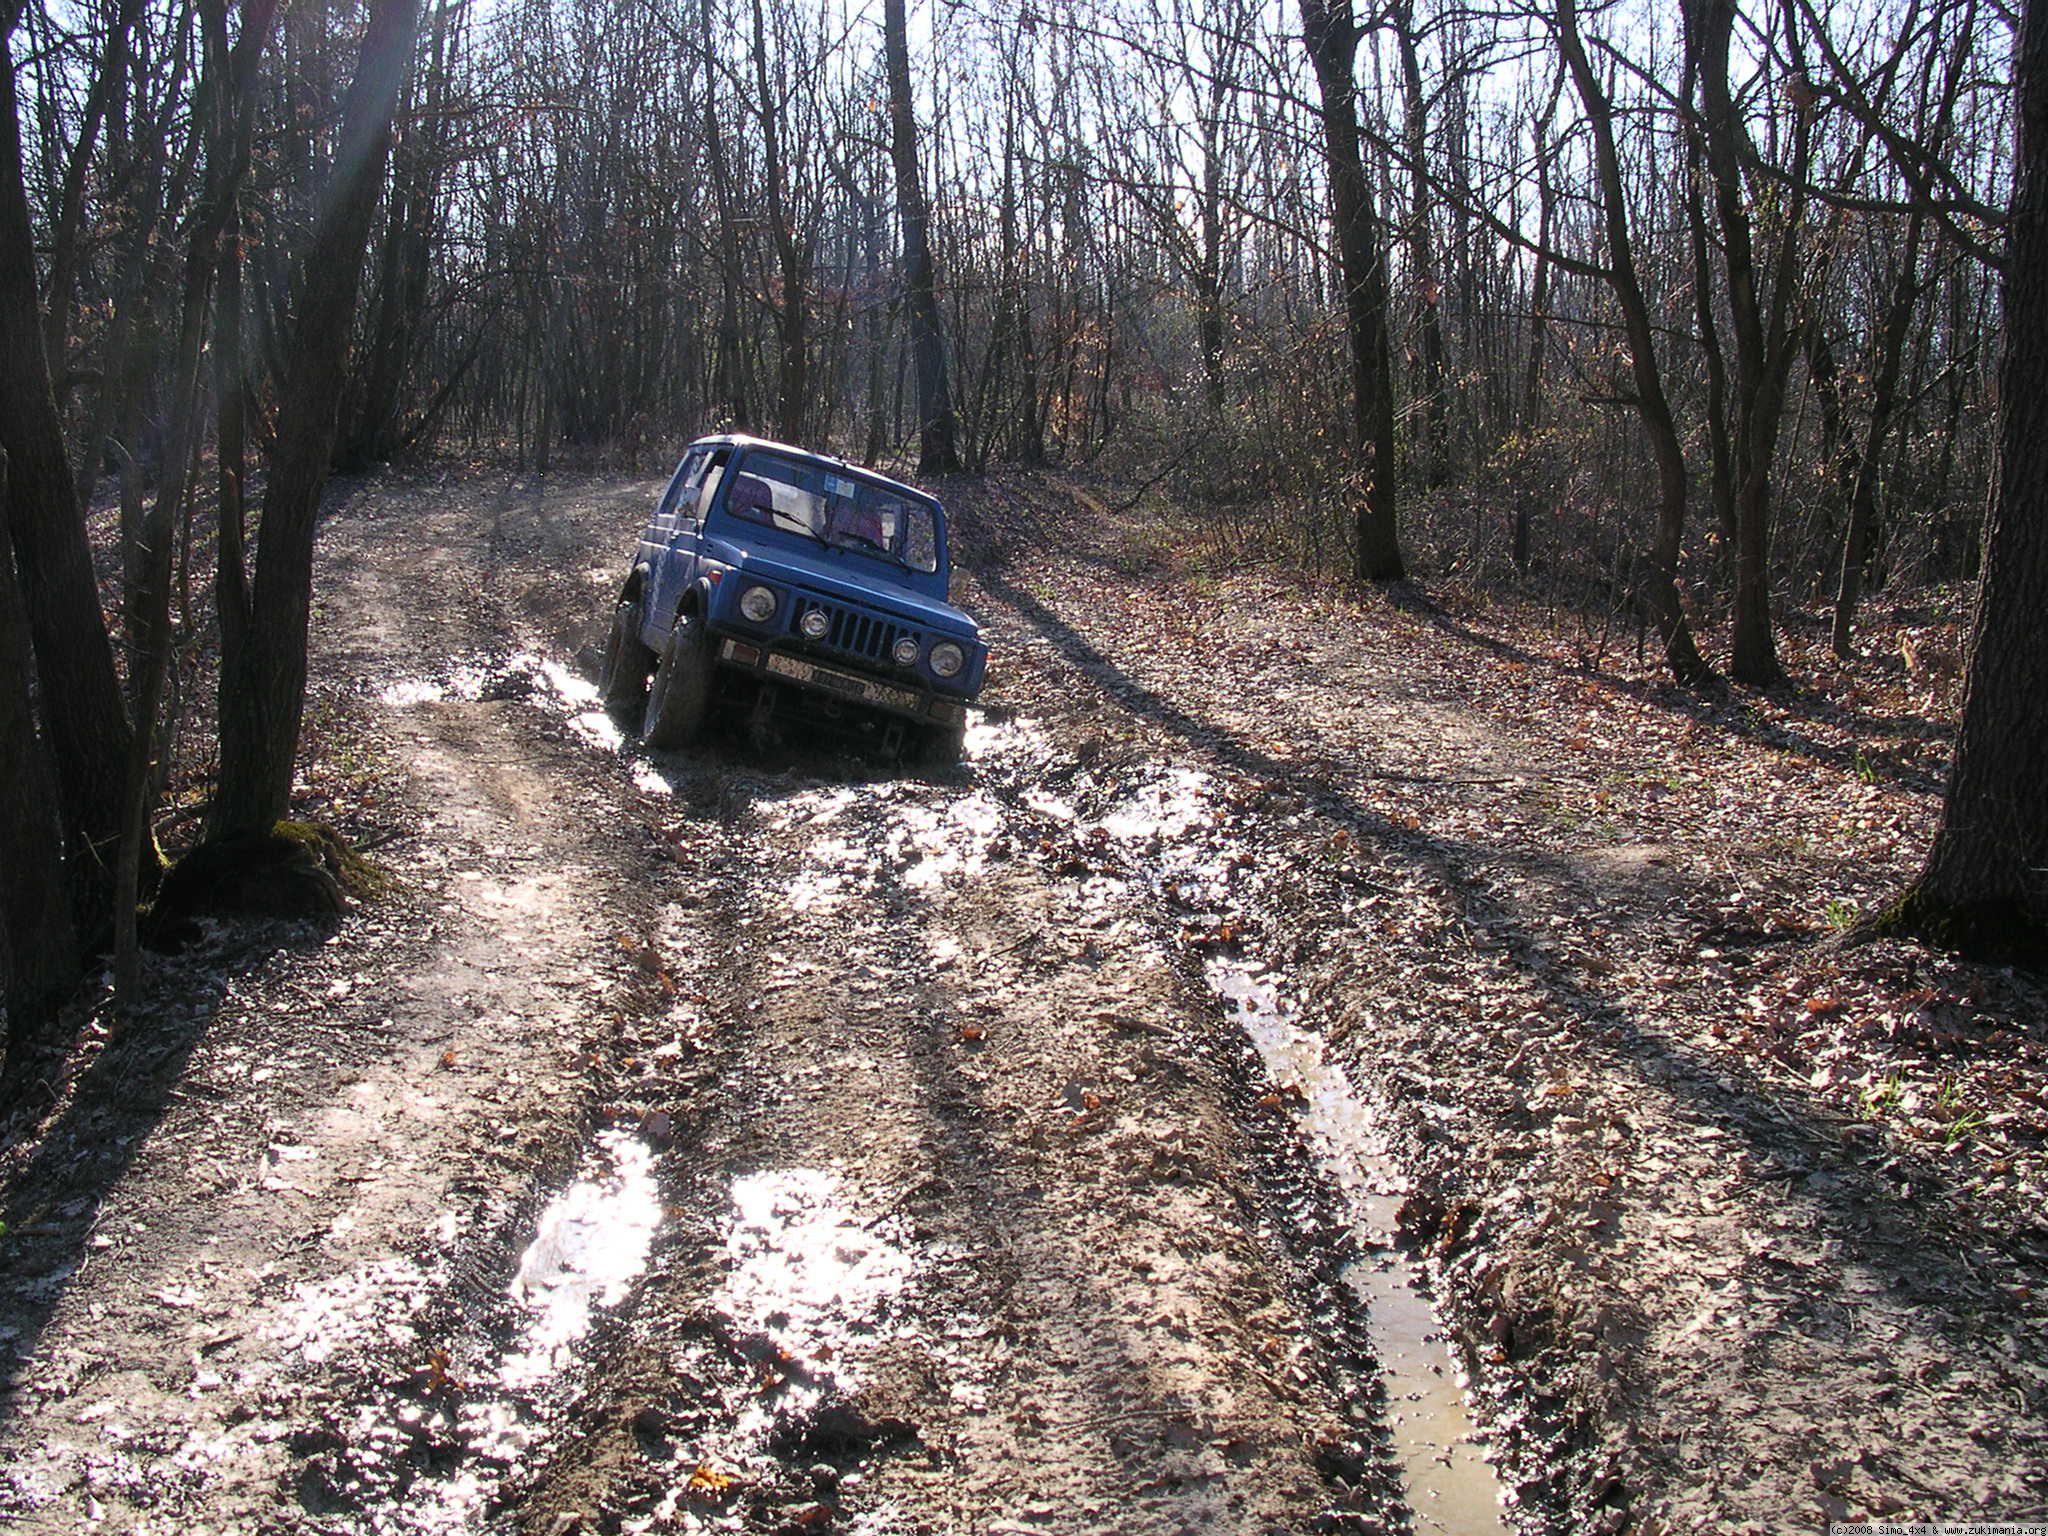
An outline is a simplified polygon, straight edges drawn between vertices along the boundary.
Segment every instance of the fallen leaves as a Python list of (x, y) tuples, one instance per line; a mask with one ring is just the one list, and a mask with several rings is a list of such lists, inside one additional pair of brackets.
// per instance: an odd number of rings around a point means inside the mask
[(736, 1475), (722, 1470), (707, 1462), (700, 1462), (695, 1467), (685, 1485), (687, 1492), (699, 1496), (717, 1496), (725, 1494), (739, 1484), (740, 1480)]
[(1247, 928), (1239, 919), (1221, 918), (1202, 924), (1192, 923), (1183, 925), (1179, 939), (1184, 947), (1198, 953), (1235, 953), (1239, 951), (1247, 935)]

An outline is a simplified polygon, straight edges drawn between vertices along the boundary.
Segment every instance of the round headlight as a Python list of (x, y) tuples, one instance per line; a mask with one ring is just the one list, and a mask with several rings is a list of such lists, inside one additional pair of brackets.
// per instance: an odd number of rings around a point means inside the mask
[(919, 649), (918, 642), (914, 636), (904, 636), (897, 641), (892, 649), (892, 657), (899, 666), (909, 667), (915, 664)]
[(764, 623), (773, 617), (777, 607), (777, 597), (773, 589), (760, 585), (751, 585), (743, 591), (739, 600), (740, 613), (748, 620), (756, 624)]
[(830, 624), (829, 616), (822, 608), (812, 608), (804, 613), (799, 622), (799, 628), (804, 635), (813, 640), (823, 639), (829, 630)]
[(961, 646), (949, 641), (943, 641), (933, 647), (930, 654), (930, 664), (934, 674), (948, 679), (958, 674), (964, 666), (965, 656)]

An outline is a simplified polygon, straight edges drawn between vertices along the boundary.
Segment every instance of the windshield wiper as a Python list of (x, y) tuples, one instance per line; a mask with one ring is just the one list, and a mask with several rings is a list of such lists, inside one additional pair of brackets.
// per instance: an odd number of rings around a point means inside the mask
[(902, 564), (901, 559), (885, 544), (876, 541), (854, 530), (840, 529), (835, 536), (828, 536), (824, 541), (828, 547), (841, 550), (855, 550), (865, 553), (878, 553), (898, 564)]

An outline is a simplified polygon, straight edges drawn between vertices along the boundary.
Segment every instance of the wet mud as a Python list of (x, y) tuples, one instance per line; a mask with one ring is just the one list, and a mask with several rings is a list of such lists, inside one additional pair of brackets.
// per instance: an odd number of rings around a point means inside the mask
[[(915, 1003), (954, 1015), (934, 979), (979, 956), (1047, 943), (1041, 927), (1002, 947), (939, 923), (913, 943), (904, 917), (957, 899), (1020, 863), (1056, 902), (1085, 967), (1100, 968), (1109, 949), (1140, 957), (1173, 1001), (1111, 1020), (1111, 1027), (1167, 1040), (1208, 1065), (1252, 1173), (1238, 1196), (1255, 1217), (1296, 1343), (1282, 1346), (1330, 1416), (1296, 1429), (1332, 1502), (1324, 1517), (1356, 1528), (1506, 1530), (1502, 1489), (1473, 1430), (1462, 1369), (1396, 1236), (1399, 1179), (1364, 1104), (1282, 998), (1285, 973), (1241, 956), (1250, 882), (1214, 778), (1196, 771), (1091, 773), (1060, 753), (1034, 720), (977, 721), (962, 770), (929, 782), (893, 776), (786, 791), (741, 757), (723, 764), (719, 835), (752, 851), (756, 868), (723, 867), (719, 882), (734, 929), (774, 922), (784, 945), (761, 956), (773, 972), (724, 1028), (754, 1031), (794, 993), (854, 1012), (888, 1012)], [(724, 1350), (758, 1368), (753, 1394), (638, 1471), (647, 1520), (680, 1519), (675, 1468), (689, 1462), (696, 1503), (744, 1519), (777, 1518), (828, 1482), (816, 1521), (859, 1515), (872, 1530), (919, 1518), (859, 1489), (895, 1480), (858, 1459), (868, 1440), (958, 1458), (974, 1432), (957, 1421), (946, 1435), (908, 1417), (859, 1407), (870, 1360), (917, 1355), (924, 1375), (943, 1374), (948, 1409), (984, 1416), (1000, 1380), (959, 1341), (1000, 1339), (1018, 1325), (971, 1314), (934, 1331), (921, 1285), (970, 1266), (976, 1232), (952, 1248), (930, 1242), (931, 1219), (904, 1221), (905, 1190), (876, 1186), (864, 1152), (887, 1128), (867, 1127), (835, 1167), (776, 1166), (734, 1176), (723, 1191), (725, 1279), (709, 1303)], [(954, 1048), (981, 1054), (1027, 1010), (1008, 996), (936, 1026)], [(656, 795), (687, 798), (687, 785), (585, 716), (576, 718), (578, 736), (621, 757), (621, 772)], [(834, 1064), (807, 1018), (810, 1064), (777, 1100), (827, 1097), (821, 1077), (890, 1077), (874, 1054)], [(1055, 1101), (1071, 1135), (1109, 1112), (1114, 1075), (1070, 1072)], [(851, 1466), (791, 1468), (791, 1451), (814, 1452), (821, 1420), (857, 1454)], [(815, 1138), (846, 1114), (829, 1100), (786, 1111)], [(539, 691), (555, 709), (574, 713), (587, 702), (574, 687)], [(642, 1303), (650, 1329), (670, 1302), (657, 1278)], [(1211, 1436), (1247, 1460), (1256, 1437)], [(556, 1202), (515, 1283), (547, 1245)], [(718, 968), (727, 985), (746, 954), (744, 941)], [(1082, 1507), (1082, 1525), (1135, 1529)], [(904, 1147), (930, 1137), (897, 1129)], [(979, 1513), (1018, 1507), (1016, 1494)]]
[[(1131, 1533), (1304, 1531), (1510, 1533), (1687, 1529), (1681, 1511), (1747, 1507), (1666, 1466), (1611, 1426), (1628, 1387), (1614, 1362), (1652, 1333), (1607, 1263), (1676, 1286), (1668, 1243), (1609, 1254), (1608, 1233), (1655, 1231), (1626, 1163), (1693, 1134), (1668, 1079), (1624, 1104), (1602, 1097), (1504, 897), (1508, 876), (1475, 853), (1436, 860), (1432, 830), (1538, 814), (1560, 765), (1466, 713), (1416, 672), (1379, 679), (1371, 743), (1346, 745), (1331, 700), (1369, 691), (1309, 666), (1316, 642), (1293, 632), (1205, 665), (1193, 647), (1144, 649), (1087, 628), (1127, 576), (1073, 553), (1030, 566), (986, 507), (962, 526), (986, 561), (967, 598), (990, 624), (1001, 666), (957, 768), (927, 772), (805, 732), (650, 756), (592, 686), (599, 616), (650, 486), (512, 487), (477, 505), (396, 476), (342, 505), (323, 543), (327, 727), (365, 766), (333, 795), (380, 801), (403, 894), (327, 935), (218, 934), (155, 978), (193, 1017), (181, 1054), (150, 1059), (156, 1097), (114, 1108), (84, 1092), (15, 1180), (7, 1271), (20, 1314), (0, 1417), (0, 1513), (19, 1527), (353, 1531)], [(1617, 1073), (1645, 1071), (1611, 1010), (1586, 1009)], [(94, 1136), (128, 1149), (65, 1182), (52, 1170)], [(1540, 871), (1549, 898), (1599, 874), (1593, 858)], [(1856, 1466), (1807, 1483), (1847, 1509)], [(1513, 1225), (1540, 1173), (1547, 1225)], [(1587, 1313), (1588, 1273), (1616, 1299)]]

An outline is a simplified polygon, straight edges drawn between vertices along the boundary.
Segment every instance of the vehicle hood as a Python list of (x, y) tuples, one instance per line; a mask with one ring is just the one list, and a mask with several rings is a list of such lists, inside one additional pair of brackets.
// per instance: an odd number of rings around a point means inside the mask
[[(813, 590), (822, 595), (891, 612), (925, 628), (978, 639), (978, 626), (968, 614), (953, 605), (894, 583), (876, 574), (876, 563), (864, 561), (858, 566), (831, 555), (818, 556), (778, 547), (771, 549), (734, 543), (732, 565), (746, 574)], [(862, 573), (858, 579), (849, 574), (856, 569)]]

